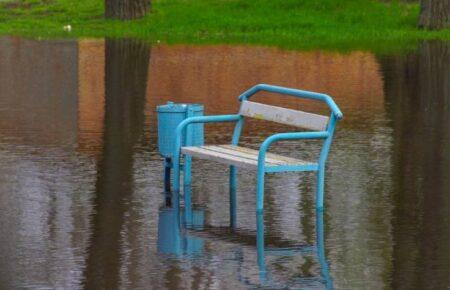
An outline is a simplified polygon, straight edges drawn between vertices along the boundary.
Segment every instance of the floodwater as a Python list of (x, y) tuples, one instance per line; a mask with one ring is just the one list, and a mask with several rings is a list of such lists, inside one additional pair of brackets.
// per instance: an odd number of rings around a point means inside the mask
[[(236, 46), (151, 46), (132, 40), (38, 41), (3, 36), (0, 45), (0, 289), (235, 289), (261, 288), (274, 289), (446, 289), (450, 287), (450, 43), (430, 42), (418, 44), (417, 51), (404, 55), (378, 56), (368, 52), (333, 53), (316, 51), (306, 52), (287, 51), (271, 48)], [(315, 176), (310, 173), (271, 174), (266, 180), (266, 197), (264, 219), (266, 230), (265, 272), (261, 270), (256, 247), (255, 172), (239, 170), (238, 185), (237, 229), (229, 229), (228, 170), (226, 166), (194, 159), (192, 189), (195, 227), (188, 229), (177, 225), (183, 213), (163, 192), (163, 164), (157, 148), (156, 106), (168, 101), (204, 103), (206, 114), (237, 112), (239, 93), (258, 83), (266, 83), (324, 92), (333, 96), (344, 113), (344, 120), (339, 123), (327, 166), (325, 213), (316, 216), (314, 205)], [(260, 121), (249, 121), (241, 144), (255, 147), (271, 133), (293, 129)], [(273, 151), (307, 159), (317, 154), (318, 144), (313, 142), (280, 142)], [(322, 113), (325, 108), (293, 98), (262, 94), (254, 100)], [(230, 141), (231, 125), (207, 125), (206, 134), (207, 143), (225, 143)]]

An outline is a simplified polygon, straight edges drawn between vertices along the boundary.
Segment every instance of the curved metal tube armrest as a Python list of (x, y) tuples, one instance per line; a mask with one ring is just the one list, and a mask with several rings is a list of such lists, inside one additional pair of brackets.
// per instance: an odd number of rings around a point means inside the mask
[(228, 122), (236, 122), (240, 120), (243, 116), (235, 114), (236, 115), (221, 115), (205, 116), (191, 117), (184, 120), (177, 126), (175, 134), (175, 146), (173, 154), (174, 181), (173, 189), (175, 192), (179, 191), (180, 185), (179, 175), (180, 169), (180, 159), (181, 147), (182, 141), (181, 143), (182, 134), (183, 130), (190, 124), (195, 123), (205, 123)]
[(259, 84), (242, 93), (239, 97), (240, 101), (246, 100), (253, 95), (260, 91), (264, 91), (294, 96), (302, 98), (312, 99), (322, 101), (326, 103), (337, 119), (342, 119), (343, 115), (339, 108), (332, 98), (328, 95), (324, 94), (307, 91), (283, 87), (264, 84)]
[(233, 115), (217, 115), (205, 116), (191, 117), (184, 120), (177, 126), (175, 136), (175, 149), (176, 151), (174, 155), (180, 150), (181, 146), (181, 138), (183, 130), (185, 129), (187, 125), (194, 123), (207, 123), (230, 122), (235, 122), (241, 119), (242, 118), (239, 114), (235, 114)]
[(283, 140), (287, 140), (310, 139), (326, 139), (330, 134), (326, 131), (320, 131), (318, 132), (302, 132), (284, 133), (280, 133), (269, 136), (262, 144), (259, 150), (258, 159), (258, 166), (264, 166), (265, 162), (265, 156), (268, 149), (271, 144), (278, 141)]

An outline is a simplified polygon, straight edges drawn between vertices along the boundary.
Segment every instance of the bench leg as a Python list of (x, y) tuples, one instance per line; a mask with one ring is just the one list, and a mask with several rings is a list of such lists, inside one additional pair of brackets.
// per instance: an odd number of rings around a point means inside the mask
[(173, 191), (177, 193), (179, 193), (180, 187), (180, 157), (176, 158), (175, 156), (172, 161), (173, 167)]
[(264, 208), (264, 180), (265, 174), (264, 169), (262, 169), (258, 168), (257, 174), (257, 178), (256, 195), (257, 195), (256, 210), (258, 212), (262, 212)]
[(320, 167), (318, 171), (317, 172), (317, 184), (316, 203), (316, 209), (319, 210), (323, 210), (324, 202), (324, 192), (325, 176), (325, 172), (324, 167)]
[(184, 185), (191, 185), (191, 179), (192, 181), (191, 174), (192, 160), (192, 156), (188, 155), (185, 155), (184, 160)]
[(236, 198), (237, 182), (237, 168), (234, 166), (230, 166), (230, 172), (229, 189), (230, 209), (230, 227), (234, 229), (236, 228), (236, 214), (237, 202)]
[(265, 282), (266, 274), (265, 255), (264, 246), (265, 248), (264, 241), (264, 220), (263, 211), (261, 211), (256, 213), (256, 222), (257, 234), (256, 238), (257, 244), (257, 260), (259, 271), (260, 279)]
[(265, 265), (264, 248), (264, 220), (263, 216), (264, 208), (264, 180), (265, 176), (264, 167), (259, 164), (257, 172), (257, 177), (256, 196), (257, 200), (256, 205), (256, 217), (257, 239), (257, 257), (259, 270), (261, 279), (264, 280), (266, 271)]
[(189, 228), (193, 225), (193, 212), (191, 198), (191, 192), (192, 190), (190, 185), (185, 185), (183, 189), (184, 193), (184, 214), (183, 218), (185, 226)]
[(183, 171), (184, 169), (183, 182), (184, 204), (185, 216), (185, 220), (186, 224), (190, 226), (192, 223), (192, 202), (191, 191), (192, 193), (191, 186), (191, 174), (192, 160), (192, 156), (186, 155), (185, 154), (184, 161), (184, 166)]

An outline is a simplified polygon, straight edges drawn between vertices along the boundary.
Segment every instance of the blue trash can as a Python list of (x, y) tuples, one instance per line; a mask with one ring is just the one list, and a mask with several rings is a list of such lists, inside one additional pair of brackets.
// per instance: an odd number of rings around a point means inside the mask
[[(189, 117), (198, 116), (203, 116), (203, 105), (199, 104), (177, 104), (169, 101), (166, 105), (157, 106), (158, 130), (158, 146), (160, 154), (164, 157), (164, 187), (166, 192), (170, 192), (171, 182), (171, 175), (172, 159), (174, 154), (175, 140), (175, 134), (177, 126), (184, 120)], [(182, 140), (182, 146), (199, 146), (204, 144), (204, 129), (203, 124), (199, 123), (197, 124), (192, 124), (187, 126), (183, 133)]]
[[(199, 104), (178, 104), (169, 102), (165, 105), (157, 106), (158, 130), (158, 147), (161, 155), (166, 158), (171, 158), (173, 157), (175, 142), (175, 132), (178, 125), (186, 118), (196, 116), (203, 116), (203, 105)], [(203, 124), (193, 124), (187, 126), (182, 138), (182, 146), (196, 146), (203, 145), (204, 139), (204, 133)]]

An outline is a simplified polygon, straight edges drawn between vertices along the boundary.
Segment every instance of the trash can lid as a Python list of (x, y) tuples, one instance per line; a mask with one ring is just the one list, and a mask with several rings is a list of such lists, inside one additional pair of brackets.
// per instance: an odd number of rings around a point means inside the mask
[(178, 103), (168, 102), (167, 104), (163, 105), (157, 106), (157, 112), (185, 112), (189, 109), (195, 111), (201, 111), (203, 110), (203, 106), (202, 104), (182, 103)]

